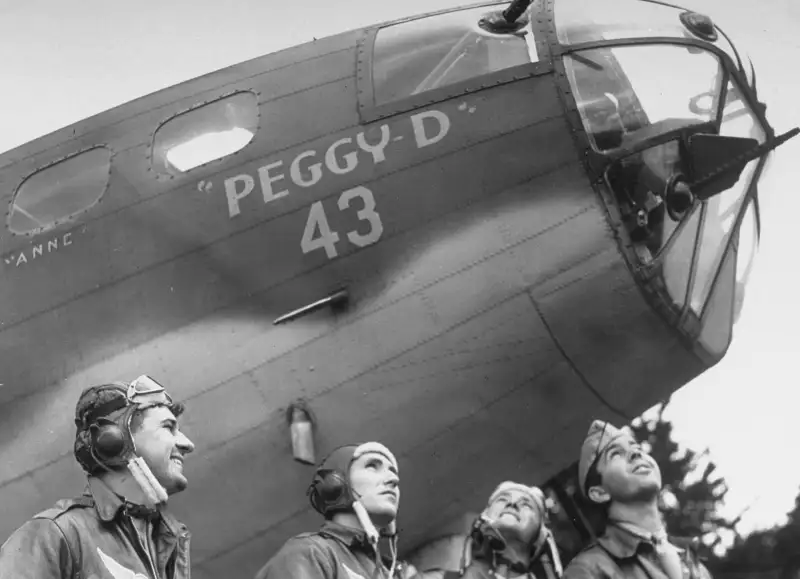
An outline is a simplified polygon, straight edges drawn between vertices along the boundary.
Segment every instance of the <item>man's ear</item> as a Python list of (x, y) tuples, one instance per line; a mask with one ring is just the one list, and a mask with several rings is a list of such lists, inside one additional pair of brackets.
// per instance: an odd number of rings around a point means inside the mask
[(607, 503), (610, 499), (610, 495), (603, 487), (599, 486), (594, 486), (589, 488), (587, 493), (590, 500), (591, 500), (595, 503), (602, 504)]

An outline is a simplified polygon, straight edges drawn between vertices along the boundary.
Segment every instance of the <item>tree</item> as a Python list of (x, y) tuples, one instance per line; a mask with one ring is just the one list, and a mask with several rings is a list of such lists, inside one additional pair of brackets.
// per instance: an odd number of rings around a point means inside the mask
[(788, 513), (788, 520), (786, 524), (768, 529), (756, 531), (744, 538), (739, 537), (734, 544), (716, 564), (714, 569), (720, 574), (749, 572), (764, 575), (769, 572), (781, 571), (780, 577), (794, 579), (800, 575), (800, 495), (797, 496), (793, 510)]
[(775, 539), (776, 528), (754, 532), (743, 538), (738, 536), (731, 548), (726, 552), (724, 556), (715, 561), (712, 570), (716, 576), (724, 577), (734, 573), (764, 573), (772, 571), (778, 567), (774, 557)]
[(795, 500), (794, 509), (788, 513), (788, 523), (775, 531), (775, 535), (774, 556), (777, 564), (783, 568), (795, 570), (800, 569), (800, 493)]

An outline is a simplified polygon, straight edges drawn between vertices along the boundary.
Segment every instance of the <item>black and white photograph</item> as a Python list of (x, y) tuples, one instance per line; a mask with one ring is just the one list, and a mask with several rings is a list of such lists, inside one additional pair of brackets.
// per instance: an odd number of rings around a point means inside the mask
[(498, 0), (302, 1), (141, 0), (137, 2), (30, 0), (0, 3), (0, 207), (0, 579), (800, 579), (800, 462), (795, 451), (800, 400), (800, 260), (794, 256), (800, 195), (800, 1), (792, 0)]

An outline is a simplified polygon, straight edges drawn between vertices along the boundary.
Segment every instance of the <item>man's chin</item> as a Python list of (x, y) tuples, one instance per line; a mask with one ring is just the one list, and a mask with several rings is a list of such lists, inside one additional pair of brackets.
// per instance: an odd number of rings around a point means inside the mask
[(505, 516), (496, 522), (495, 526), (497, 530), (506, 541), (512, 540), (512, 541), (524, 539), (526, 529), (523, 527), (522, 523), (512, 518), (505, 520)]
[(176, 494), (185, 490), (188, 486), (188, 481), (185, 477), (181, 476), (173, 476), (167, 481), (160, 481), (162, 485), (166, 490), (168, 495)]
[(648, 501), (658, 497), (661, 490), (660, 480), (653, 479), (642, 481), (633, 492), (629, 500), (642, 501)]
[(368, 513), (375, 524), (381, 526), (385, 526), (395, 520), (397, 515), (397, 509), (393, 507), (381, 506), (382, 507), (377, 507), (368, 511)]

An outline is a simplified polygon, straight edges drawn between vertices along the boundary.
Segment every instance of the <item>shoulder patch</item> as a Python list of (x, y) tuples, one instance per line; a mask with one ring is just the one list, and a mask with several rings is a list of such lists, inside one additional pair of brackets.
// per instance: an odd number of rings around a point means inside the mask
[(350, 579), (365, 579), (363, 576), (350, 569), (346, 564), (342, 563), (341, 564), (342, 568), (343, 567), (347, 574), (347, 578)]
[(97, 548), (97, 552), (107, 569), (114, 579), (149, 579), (144, 575), (133, 571), (125, 567), (108, 555), (103, 552), (98, 546)]
[(34, 515), (33, 519), (49, 519), (54, 520), (70, 510), (77, 508), (85, 508), (95, 506), (93, 501), (90, 497), (82, 496), (77, 498), (60, 500), (52, 507)]

